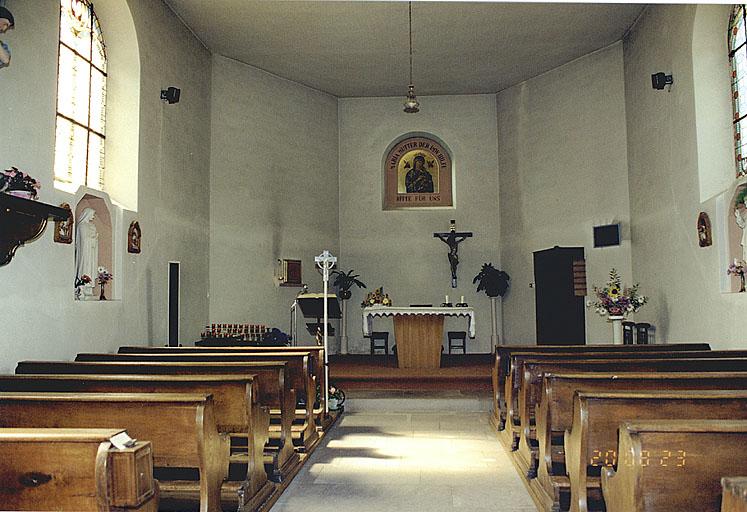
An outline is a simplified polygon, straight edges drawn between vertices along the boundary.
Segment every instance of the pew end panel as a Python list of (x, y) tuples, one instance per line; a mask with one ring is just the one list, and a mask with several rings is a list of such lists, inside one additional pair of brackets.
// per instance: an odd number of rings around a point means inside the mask
[(721, 479), (722, 489), (722, 503), (721, 512), (747, 512), (747, 477), (725, 477)]
[(606, 469), (602, 474), (602, 487), (608, 512), (678, 512), (692, 509), (695, 504), (699, 512), (720, 512), (722, 494), (721, 477), (725, 471), (747, 472), (747, 420), (724, 421), (700, 419), (683, 421), (664, 420), (627, 422), (621, 425), (619, 445), (625, 451), (616, 469)]

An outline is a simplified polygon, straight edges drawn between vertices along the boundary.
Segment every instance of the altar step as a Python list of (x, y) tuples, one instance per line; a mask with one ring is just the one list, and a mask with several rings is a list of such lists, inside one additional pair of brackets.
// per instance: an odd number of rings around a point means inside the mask
[(445, 411), (451, 411), (456, 413), (485, 412), (490, 411), (492, 405), (490, 394), (484, 391), (474, 391), (470, 392), (458, 391), (392, 391), (380, 390), (376, 391), (356, 390), (346, 390), (345, 413), (419, 413)]
[(490, 354), (470, 354), (466, 355), (442, 355), (441, 368), (433, 369), (402, 369), (397, 367), (395, 356), (343, 355), (330, 355), (330, 382), (338, 385), (346, 391), (358, 390), (415, 392), (420, 391), (438, 391), (489, 392), (492, 387), (491, 374), (494, 356)]

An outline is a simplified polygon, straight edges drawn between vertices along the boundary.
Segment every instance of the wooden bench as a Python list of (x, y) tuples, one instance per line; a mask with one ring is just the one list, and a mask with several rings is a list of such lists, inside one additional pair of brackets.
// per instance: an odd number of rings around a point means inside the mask
[(247, 466), (239, 479), (233, 478), (222, 486), (223, 502), (231, 505), (234, 509), (238, 506), (251, 510), (259, 508), (275, 491), (274, 485), (268, 481), (263, 454), (269, 431), (269, 413), (267, 408), (259, 405), (259, 381), (252, 376), (233, 375), (110, 375), (63, 374), (59, 375), (0, 375), (0, 392), (54, 392), (71, 393), (75, 392), (100, 393), (180, 393), (212, 395), (214, 404), (213, 411), (218, 432), (226, 436), (243, 438), (243, 443), (249, 444), (245, 450), (232, 450), (230, 462)]
[(747, 477), (725, 477), (721, 479), (722, 489), (722, 499), (721, 512), (747, 512)]
[(514, 352), (520, 352), (542, 354), (559, 353), (581, 353), (608, 352), (612, 353), (682, 351), (701, 351), (710, 350), (710, 345), (706, 343), (684, 343), (682, 344), (623, 345), (600, 344), (596, 345), (545, 345), (539, 346), (535, 344), (529, 345), (496, 345), (495, 352), (494, 368), (492, 372), (493, 390), (493, 414), (490, 419), (498, 430), (504, 430), (506, 409), (504, 391), (505, 379), (510, 369), (510, 355)]
[(299, 455), (294, 451), (292, 444), (292, 425), (295, 407), (295, 393), (290, 387), (286, 362), (219, 363), (197, 362), (193, 363), (131, 362), (75, 362), (53, 361), (22, 361), (17, 364), (16, 374), (99, 374), (190, 375), (213, 375), (236, 374), (244, 376), (256, 376), (259, 384), (259, 403), (264, 406), (281, 409), (281, 424), (278, 431), (269, 431), (270, 445), (265, 447), (265, 455), (269, 455), (271, 459), (266, 468), (273, 481), (280, 482), (297, 470), (300, 465)]
[(591, 392), (666, 390), (707, 390), (732, 389), (743, 390), (747, 389), (747, 372), (735, 373), (720, 372), (706, 373), (621, 373), (591, 373), (561, 374), (545, 373), (542, 388), (542, 393), (536, 417), (536, 427), (538, 446), (538, 461), (537, 480), (531, 484), (536, 488), (534, 494), (542, 502), (544, 510), (567, 510), (570, 505), (570, 485), (565, 468), (564, 431), (571, 429), (573, 417), (573, 398), (576, 391)]
[(620, 426), (619, 443), (621, 453), (625, 454), (617, 465), (617, 469), (607, 468), (602, 473), (602, 486), (607, 512), (680, 512), (684, 511), (719, 512), (722, 492), (720, 479), (724, 473), (747, 473), (747, 421), (716, 421), (703, 419), (690, 421), (638, 421), (626, 423)]
[[(119, 348), (118, 353), (173, 353), (177, 352), (196, 353), (227, 353), (278, 354), (302, 352), (308, 352), (312, 359), (312, 372), (319, 386), (323, 390), (327, 387), (326, 376), (324, 370), (324, 347), (313, 345), (300, 345), (285, 347), (253, 346), (230, 346), (220, 347), (198, 346), (181, 346), (177, 347), (159, 346), (123, 346)], [(329, 425), (328, 419), (323, 417), (324, 405), (324, 393), (320, 393), (320, 405), (314, 411), (317, 418), (317, 423), (323, 422), (325, 427)]]
[[(570, 431), (566, 431), (564, 440), (566, 467), (569, 477), (571, 494), (570, 511), (575, 512), (585, 512), (589, 510), (603, 510), (603, 506), (599, 476), (603, 467), (616, 465), (619, 453), (628, 453), (618, 449), (618, 428), (623, 422), (665, 419), (678, 420), (716, 420), (747, 419), (747, 391), (737, 390), (727, 390), (705, 391), (664, 391), (593, 393), (577, 392), (574, 398), (573, 423)], [(672, 445), (672, 452), (679, 450), (689, 450), (690, 446)]]
[[(201, 353), (185, 352), (177, 350), (165, 353), (156, 352), (107, 354), (89, 353), (81, 353), (77, 355), (76, 361), (89, 361), (94, 362), (117, 361), (206, 362), (268, 362), (283, 361), (288, 362), (288, 369), (291, 387), (295, 390), (297, 399), (302, 398), (302, 409), (295, 409), (294, 420), (298, 420), (298, 428), (294, 428), (293, 442), (300, 451), (309, 451), (318, 441), (317, 422), (314, 412), (314, 404), (316, 400), (316, 380), (314, 376), (313, 359), (310, 352), (258, 353)], [(280, 412), (277, 408), (270, 412), (279, 420)], [(321, 429), (323, 423), (320, 417), (318, 424)]]
[[(659, 359), (624, 358), (616, 359), (586, 359), (564, 358), (557, 359), (547, 358), (521, 360), (521, 378), (514, 379), (519, 383), (518, 396), (518, 412), (512, 408), (509, 410), (510, 428), (506, 428), (502, 438), (505, 444), (510, 444), (512, 451), (520, 448), (520, 456), (527, 465), (531, 458), (530, 448), (536, 440), (534, 421), (535, 412), (541, 393), (542, 378), (545, 372), (698, 372), (747, 371), (747, 357), (715, 358), (686, 358), (672, 357), (668, 353), (665, 358)], [(521, 437), (526, 438), (521, 443)]]
[(206, 395), (152, 393), (148, 394), (50, 393), (0, 393), (0, 427), (31, 428), (125, 428), (132, 438), (150, 440), (155, 468), (198, 468), (199, 482), (180, 480), (165, 482), (160, 476), (161, 502), (171, 499), (180, 502), (198, 495), (200, 512), (213, 512), (221, 510), (221, 485), (226, 475), (230, 453), (228, 439), (220, 437), (215, 424), (212, 396)]
[[(589, 360), (611, 360), (615, 359), (626, 360), (659, 359), (708, 359), (747, 358), (747, 350), (732, 350), (730, 351), (712, 351), (652, 352), (619, 353), (599, 352), (581, 355), (564, 353), (550, 354), (535, 354), (515, 353), (511, 355), (511, 368), (505, 386), (506, 401), (508, 409), (507, 416), (510, 427), (518, 427), (520, 414), (520, 391), (523, 385), (525, 376), (524, 365), (527, 360), (535, 362), (544, 361), (552, 362), (557, 361), (574, 361), (578, 359)], [(537, 386), (541, 383), (541, 376), (538, 376), (538, 380), (532, 383)], [(512, 428), (514, 435), (518, 432), (519, 428)], [(529, 402), (533, 406), (535, 401)]]
[(110, 445), (110, 438), (124, 431), (118, 429), (0, 428), (0, 506), (3, 510), (68, 511), (95, 510), (107, 512), (125, 511), (130, 512), (158, 512), (158, 489), (153, 477), (153, 461), (150, 442), (138, 441), (133, 447), (119, 450)]

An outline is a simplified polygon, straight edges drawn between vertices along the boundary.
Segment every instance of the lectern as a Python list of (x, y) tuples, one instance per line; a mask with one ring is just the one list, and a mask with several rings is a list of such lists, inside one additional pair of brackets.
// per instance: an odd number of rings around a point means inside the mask
[[(304, 317), (316, 319), (316, 321), (306, 323), (307, 329), (311, 335), (316, 336), (320, 329), (324, 329), (322, 319), (324, 315), (324, 295), (320, 293), (309, 293), (300, 295), (296, 299)], [(327, 298), (328, 319), (341, 319), (341, 311), (337, 297), (335, 294), (329, 294)], [(328, 325), (329, 334), (334, 335), (334, 330), (331, 325)]]

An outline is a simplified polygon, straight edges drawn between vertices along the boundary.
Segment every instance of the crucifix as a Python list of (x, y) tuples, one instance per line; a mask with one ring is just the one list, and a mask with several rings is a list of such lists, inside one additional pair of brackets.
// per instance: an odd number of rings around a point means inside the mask
[(473, 236), (473, 232), (456, 232), (455, 220), (451, 220), (449, 232), (433, 233), (434, 237), (438, 238), (449, 246), (449, 250), (448, 259), (450, 264), (452, 277), (451, 282), (451, 288), (457, 288), (457, 275), (456, 273), (459, 262), (458, 253), (458, 245), (464, 240)]

